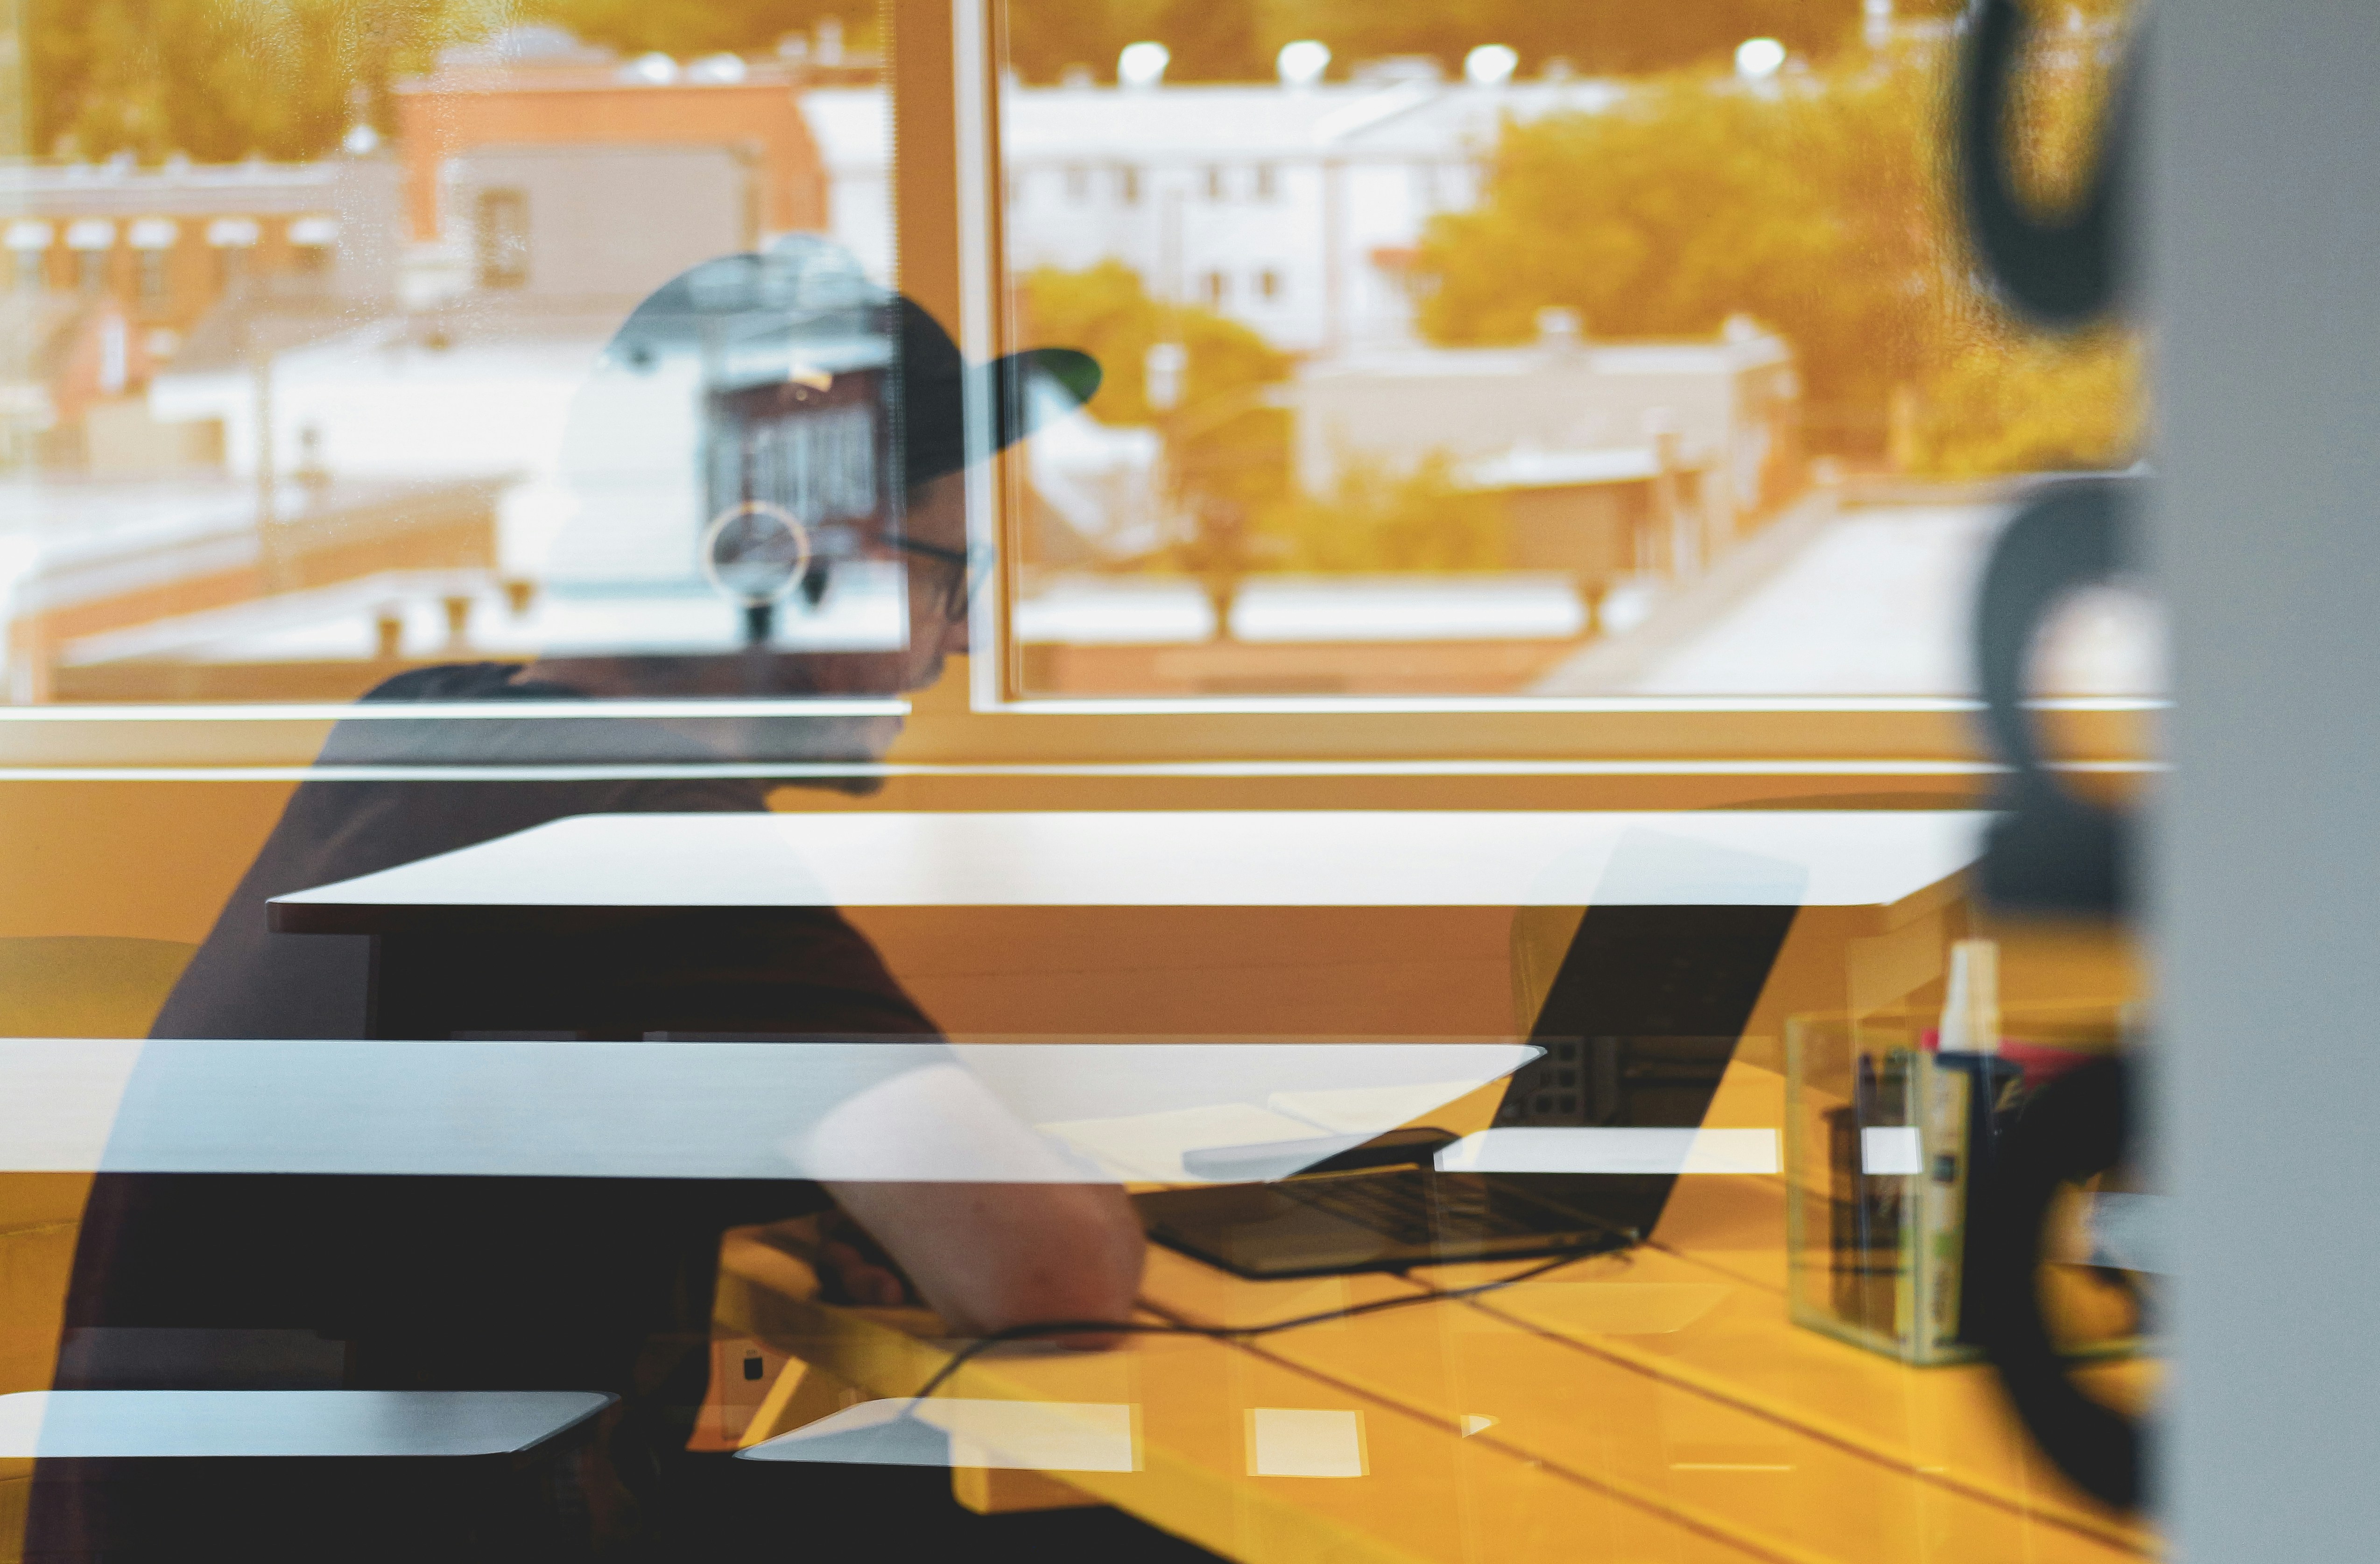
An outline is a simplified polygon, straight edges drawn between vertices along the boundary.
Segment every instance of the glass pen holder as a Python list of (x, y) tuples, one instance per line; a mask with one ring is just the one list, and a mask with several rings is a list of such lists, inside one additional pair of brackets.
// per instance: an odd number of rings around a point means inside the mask
[[(1860, 1015), (1804, 1014), (1787, 1019), (1786, 1151), (1791, 1315), (1795, 1323), (1915, 1365), (1970, 1362), (1983, 1355), (1970, 1335), (1967, 1264), (1970, 1206), (1991, 1176), (1997, 1137), (2027, 1093), (2074, 1064), (2115, 1049), (2121, 1033), (2119, 1012), (2110, 1008), (2011, 1009), (2003, 1013), (2003, 1049), (1991, 1053), (1937, 1051), (1938, 1013), (1888, 1011)], [(2139, 1311), (2097, 1295), (2107, 1284), (2087, 1275), (2045, 1281), (2069, 1340), (2092, 1354), (2131, 1350)], [(2058, 1247), (2088, 1258), (2078, 1208), (2076, 1238)], [(2053, 1265), (2046, 1270), (2093, 1270)]]

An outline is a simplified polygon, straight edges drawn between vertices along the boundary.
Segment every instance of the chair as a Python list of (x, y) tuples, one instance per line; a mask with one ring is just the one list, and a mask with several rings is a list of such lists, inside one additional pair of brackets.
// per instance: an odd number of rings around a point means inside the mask
[[(196, 946), (172, 941), (127, 938), (72, 936), (0, 939), (0, 1037), (137, 1037), (145, 1036)], [(0, 1172), (0, 1393), (48, 1390), (78, 1233), (91, 1182), (90, 1174)], [(18, 1564), (30, 1484), (30, 1461), (0, 1457), (0, 1564)]]
[(128, 938), (68, 936), (0, 939), (0, 1037), (136, 1037), (145, 1036), (174, 985), (198, 947), (176, 941)]
[[(21, 1564), (32, 1460), (166, 1462), (195, 1457), (212, 1470), (226, 1460), (314, 1462), (389, 1460), (434, 1463), (467, 1484), (518, 1469), (584, 1431), (617, 1398), (599, 1391), (492, 1391), (52, 1390), (50, 1385), (79, 1229), (91, 1182), (91, 1174), (0, 1172), (0, 1564)], [(0, 1037), (138, 1037), (145, 1036), (197, 947), (170, 941), (102, 937), (0, 939)]]

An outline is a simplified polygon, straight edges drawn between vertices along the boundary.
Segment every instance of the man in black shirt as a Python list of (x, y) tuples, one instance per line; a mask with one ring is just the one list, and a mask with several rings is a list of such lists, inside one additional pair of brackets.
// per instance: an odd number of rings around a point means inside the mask
[[(566, 1481), (464, 1504), (404, 1475), (340, 1469), (305, 1481), (199, 1471), (43, 1474), (37, 1483), (29, 1558), (183, 1558), (226, 1546), (256, 1558), (685, 1556), (767, 1471), (685, 1454), (691, 1409), (701, 1400), (717, 1245), (724, 1227), (822, 1212), (848, 1234), (830, 1250), (830, 1283), (860, 1302), (893, 1302), (908, 1288), (962, 1334), (1046, 1319), (1124, 1318), (1139, 1278), (1141, 1234), (1119, 1190), (1107, 1186), (233, 1175), (103, 1175), (95, 1183), (77, 1258), (58, 1388), (574, 1389), (615, 1391), (624, 1404), (600, 1443), (573, 1456)], [(158, 1037), (364, 1037), (368, 940), (267, 932), (267, 898), (405, 864), (580, 813), (763, 811), (764, 784), (703, 768), (757, 755), (862, 761), (880, 758), (898, 723), (883, 719), (603, 718), (605, 697), (888, 694), (929, 685), (965, 640), (970, 572), (963, 500), (963, 402), (969, 375), (981, 375), (1002, 444), (1022, 433), (1033, 396), (1087, 397), (1098, 373), (1079, 354), (1023, 355), (970, 371), (941, 329), (906, 299), (844, 289), (818, 308), (771, 256), (706, 262), (650, 298), (616, 336), (597, 376), (639, 373), (675, 342), (788, 342), (791, 375), (704, 391), (709, 441), (781, 445), (822, 381), (837, 409), (869, 412), (897, 510), (844, 516), (828, 555), (816, 511), (731, 492), (704, 546), (742, 515), (785, 523), (798, 567), (871, 557), (901, 566), (907, 634), (884, 650), (803, 655), (772, 649), (759, 612), (746, 649), (706, 657), (612, 656), (427, 668), (383, 682), (363, 700), (424, 709), (342, 722), (233, 896), (158, 1018)], [(596, 934), (457, 940), (435, 954), (443, 980), (487, 1001), (490, 1030), (530, 1037), (932, 1037), (937, 1031), (857, 931), (830, 908), (673, 914)], [(820, 325), (890, 348), (881, 367), (833, 375), (804, 368), (801, 343)], [(539, 777), (539, 770), (587, 759), (638, 762), (613, 777)], [(384, 780), (388, 770), (432, 764), (442, 780)], [(514, 701), (540, 703), (519, 720), (483, 713)], [(434, 714), (455, 701), (479, 707), (468, 720)]]

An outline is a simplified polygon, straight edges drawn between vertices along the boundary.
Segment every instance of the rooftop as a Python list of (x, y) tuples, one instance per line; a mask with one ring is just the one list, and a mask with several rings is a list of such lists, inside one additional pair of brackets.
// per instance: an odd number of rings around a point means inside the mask
[(682, 60), (654, 51), (625, 58), (609, 46), (584, 42), (562, 26), (531, 23), (501, 30), (483, 39), (443, 49), (431, 75), (396, 81), (393, 90), (401, 94), (457, 91), (546, 91), (658, 88), (698, 91), (740, 88), (782, 88), (804, 82), (868, 79), (881, 68), (873, 55), (844, 49), (838, 22), (830, 40), (822, 34), (818, 50), (795, 35), (789, 35), (774, 55), (719, 52)]
[[(1614, 82), (1583, 79), (1512, 83), (1496, 89), (1422, 80), (1337, 82), (1295, 90), (1260, 84), (1161, 86), (1150, 89), (1011, 84), (1003, 93), (1002, 156), (1011, 165), (1037, 162), (1169, 158), (1200, 162), (1260, 157), (1310, 157), (1326, 152), (1350, 157), (1397, 160), (1446, 153), (1451, 148), (1487, 151), (1505, 117), (1525, 121), (1561, 112), (1591, 113), (1616, 103), (1624, 90)], [(881, 165), (888, 156), (891, 129), (886, 97), (880, 87), (811, 87), (799, 95), (803, 112), (829, 166)]]
[(100, 164), (60, 164), (22, 161), (0, 163), (0, 207), (18, 215), (38, 216), (57, 212), (143, 215), (210, 214), (235, 209), (242, 212), (312, 212), (331, 207), (343, 160), (294, 164), (253, 159), (237, 164), (209, 164), (180, 161), (147, 168), (121, 160)]
[(349, 350), (417, 348), (432, 353), (490, 346), (512, 347), (539, 343), (600, 345), (609, 339), (638, 301), (633, 295), (583, 298), (493, 291), (472, 294), (408, 310), (393, 299), (341, 297), (312, 278), (251, 278), (200, 321), (176, 357), (169, 374), (176, 377), (251, 372), (249, 344), (261, 341), (281, 354), (342, 341)]
[[(18, 607), (30, 612), (120, 596), (151, 587), (249, 566), (261, 556), (256, 484), (218, 475), (188, 474), (145, 480), (86, 480), (47, 476), (38, 482), (0, 485), (0, 537), (29, 538), (34, 545), (30, 567), (18, 588)], [(359, 527), (401, 530), (422, 516), (455, 507), (487, 509), (493, 504), (494, 482), (424, 482), (342, 479), (320, 486), (285, 480), (275, 494), (275, 514), (284, 523), (306, 528), (308, 541), (329, 542)]]
[(1172, 156), (1193, 160), (1266, 155), (1291, 157), (1328, 152), (1358, 157), (1398, 158), (1443, 152), (1451, 147), (1489, 150), (1505, 119), (1527, 121), (1558, 112), (1593, 113), (1617, 103), (1624, 89), (1610, 81), (1578, 79), (1488, 87), (1423, 80), (1330, 83), (1298, 89), (1254, 83), (1146, 88), (1011, 87), (1004, 100), (1003, 154), (1011, 163), (1105, 151), (1111, 156)]
[(1650, 480), (1659, 475), (1661, 467), (1658, 454), (1651, 447), (1634, 446), (1597, 449), (1551, 451), (1523, 447), (1466, 465), (1461, 476), (1470, 487), (1484, 490), (1521, 490), (1567, 488)]
[(1791, 362), (1791, 348), (1782, 339), (1764, 333), (1756, 335), (1729, 335), (1705, 340), (1526, 345), (1497, 347), (1449, 347), (1406, 346), (1355, 350), (1307, 364), (1300, 377), (1311, 381), (1505, 377), (1564, 367), (1600, 376), (1737, 372)]
[[(391, 656), (416, 660), (611, 655), (720, 655), (745, 645), (743, 610), (702, 586), (645, 590), (544, 590), (517, 611), (501, 585), (485, 571), (389, 571), (366, 577), (146, 623), (79, 638), (63, 649), (61, 666), (84, 670), (115, 664), (365, 664)], [(849, 566), (817, 610), (793, 604), (781, 611), (772, 644), (783, 650), (873, 650), (899, 646), (904, 626), (893, 568), (866, 562)], [(383, 622), (394, 622), (395, 646), (384, 643)]]

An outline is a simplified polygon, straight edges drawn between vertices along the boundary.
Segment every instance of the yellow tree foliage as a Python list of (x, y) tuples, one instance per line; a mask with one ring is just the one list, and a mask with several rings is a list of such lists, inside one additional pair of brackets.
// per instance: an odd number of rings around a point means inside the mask
[(1909, 74), (1877, 71), (1782, 81), (1765, 91), (1701, 77), (1646, 81), (1606, 111), (1507, 125), (1492, 162), (1486, 200), (1474, 211), (1439, 217), (1426, 237), (1417, 269), (1428, 291), (1419, 313), (1424, 333), (1443, 343), (1522, 342), (1533, 333), (1537, 309), (1554, 304), (1578, 310), (1594, 337), (1701, 336), (1716, 333), (1728, 315), (1745, 312), (1782, 332), (1796, 347), (1811, 403), (1882, 408), (1892, 388), (1922, 365), (1943, 329), (1941, 180), (1930, 152), (1936, 94)]
[[(1072, 346), (1091, 354), (1102, 365), (1102, 385), (1087, 410), (1108, 424), (1158, 427), (1165, 435), (1173, 483), (1192, 508), (1220, 501), (1249, 513), (1278, 499), (1287, 486), (1288, 438), (1285, 414), (1266, 403), (1266, 389), (1288, 378), (1293, 360), (1251, 329), (1202, 306), (1172, 304), (1150, 297), (1136, 272), (1111, 259), (1081, 271), (1039, 268), (1025, 276), (1016, 293), (1018, 340), (1030, 345)], [(1147, 374), (1149, 348), (1162, 343), (1182, 346), (1184, 356), (1179, 399), (1172, 408), (1150, 405)]]
[(27, 132), (35, 153), (97, 160), (126, 151), (147, 162), (178, 151), (204, 162), (233, 161), (255, 152), (294, 162), (334, 152), (358, 106), (386, 128), (385, 94), (392, 79), (430, 69), (443, 46), (479, 42), (505, 28), (528, 22), (557, 22), (587, 40), (631, 54), (656, 49), (684, 56), (721, 50), (759, 50), (825, 15), (842, 16), (853, 48), (872, 47), (875, 7), (862, 0), (21, 0), (26, 53)]
[(2124, 466), (2140, 449), (2143, 436), (2142, 354), (2136, 343), (2116, 333), (2101, 333), (2070, 341), (2028, 337), (1983, 342), (1961, 349), (1930, 370), (1917, 402), (1909, 455), (1918, 470), (1950, 477)]
[(1500, 496), (1464, 488), (1443, 453), (1432, 453), (1409, 472), (1395, 471), (1376, 458), (1354, 457), (1343, 463), (1332, 491), (1324, 496), (1290, 492), (1259, 512), (1257, 526), (1264, 561), (1272, 568), (1309, 573), (1443, 572), (1501, 569), (1505, 564), (1505, 515)]
[(1287, 378), (1293, 359), (1251, 329), (1202, 306), (1172, 304), (1151, 297), (1137, 272), (1112, 258), (1078, 272), (1039, 267), (1022, 278), (1016, 293), (1018, 340), (1034, 346), (1067, 346), (1091, 354), (1103, 367), (1101, 389), (1089, 406), (1093, 416), (1113, 425), (1148, 425), (1160, 418), (1147, 398), (1146, 370), (1148, 348), (1160, 343), (1176, 343), (1185, 349), (1186, 364), (1178, 408), (1184, 412), (1212, 407)]
[[(1748, 84), (1731, 78), (1674, 77), (1641, 83), (1613, 108), (1505, 126), (1480, 206), (1434, 222), (1418, 260), (1423, 332), (1447, 344), (1525, 341), (1544, 306), (1579, 310), (1592, 337), (1706, 336), (1732, 314), (1750, 314), (1793, 345), (1804, 382), (1805, 430), (1813, 449), (1873, 454), (1883, 448), (1896, 392), (1915, 403), (1919, 457), (1942, 472), (2004, 471), (2043, 459), (2060, 466), (2125, 460), (2139, 424), (2132, 349), (2113, 333), (2060, 344), (2034, 339), (1977, 291), (1955, 200), (1948, 127), (1949, 53)], [(2072, 49), (2059, 68), (2037, 71), (2020, 108), (2019, 148), (2035, 193), (2049, 201), (2071, 185), (2089, 146), (2104, 62)]]

